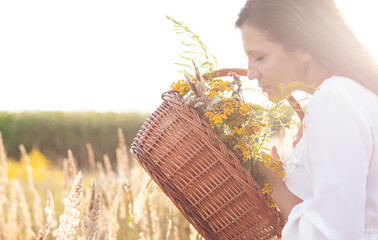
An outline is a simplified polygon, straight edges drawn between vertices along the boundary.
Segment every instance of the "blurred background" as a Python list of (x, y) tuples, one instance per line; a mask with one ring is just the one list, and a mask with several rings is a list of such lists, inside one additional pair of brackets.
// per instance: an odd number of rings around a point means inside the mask
[[(132, 1), (128, 0), (67, 0), (63, 1), (49, 0), (14, 0), (0, 2), (0, 129), (7, 157), (7, 165), (0, 165), (0, 170), (8, 171), (4, 174), (0, 171), (0, 200), (1, 196), (1, 186), (7, 177), (22, 180), (25, 187), (28, 183), (28, 161), (33, 169), (33, 176), (42, 200), (46, 199), (46, 189), (51, 189), (55, 199), (57, 216), (63, 212), (63, 198), (68, 192), (67, 183), (72, 183), (74, 176), (66, 178), (64, 162), (69, 158), (68, 149), (72, 151), (78, 170), (87, 171), (87, 176), (99, 178), (99, 187), (106, 193), (111, 185), (113, 173), (117, 168), (116, 148), (121, 147), (119, 131), (123, 133), (127, 150), (144, 121), (161, 103), (161, 94), (169, 89), (172, 82), (183, 78), (180, 67), (175, 64), (184, 49), (181, 43), (182, 37), (174, 32), (172, 23), (166, 19), (167, 15), (185, 24), (198, 35), (218, 60), (219, 68), (247, 68), (247, 62), (243, 50), (239, 30), (233, 26), (245, 0), (159, 0)], [(119, 186), (129, 188), (120, 200), (119, 226), (122, 231), (110, 239), (190, 239), (200, 239), (199, 235), (167, 201), (156, 185), (149, 185), (148, 178), (128, 153), (129, 165), (128, 185), (122, 180)], [(373, 28), (378, 21), (377, 9), (378, 3), (370, 0), (351, 1), (347, 0), (334, 0), (373, 57), (378, 57), (378, 34)], [(279, 137), (276, 143), (281, 145), (281, 152), (289, 152), (296, 129), (292, 129)], [(144, 222), (137, 219), (130, 207), (137, 202), (145, 207), (137, 214), (145, 214)], [(90, 166), (89, 160), (88, 143), (92, 146), (96, 166)], [(112, 207), (113, 195), (104, 194), (105, 209)], [(29, 154), (29, 161), (22, 156), (18, 144), (23, 144)], [(12, 201), (0, 202), (0, 209), (11, 209)], [(106, 225), (107, 218), (103, 217), (101, 229), (110, 233), (111, 227)], [(26, 231), (9, 230), (8, 234), (18, 232), (23, 235), (17, 239), (25, 239)], [(0, 239), (6, 239), (1, 230), (3, 211), (0, 212)], [(36, 234), (41, 228), (37, 221), (31, 225)], [(247, 86), (256, 87), (256, 82), (244, 79)], [(90, 185), (91, 180), (85, 179), (85, 187)], [(152, 214), (159, 216), (154, 224)], [(106, 154), (109, 158), (109, 163), (102, 158)], [(29, 192), (30, 201), (37, 202)], [(113, 185), (115, 194), (118, 185)], [(84, 195), (89, 196), (88, 190)]]
[(101, 159), (103, 154), (109, 154), (114, 160), (118, 126), (125, 132), (127, 145), (131, 143), (140, 126), (150, 113), (160, 105), (162, 93), (170, 89), (171, 83), (183, 77), (179, 72), (182, 68), (174, 64), (180, 60), (178, 55), (184, 50), (180, 43), (184, 39), (173, 31), (173, 23), (166, 19), (167, 15), (185, 23), (209, 46), (211, 52), (218, 58), (220, 67), (242, 67), (246, 65), (238, 30), (234, 28), (234, 22), (244, 1), (175, 1), (171, 0), (157, 1), (81, 1), (73, 0), (63, 1), (1, 1), (0, 6), (0, 77), (1, 81), (0, 112), (0, 127), (9, 156), (19, 158), (18, 144), (23, 143), (28, 151), (35, 146), (50, 157), (60, 162), (68, 148), (82, 161), (86, 157), (85, 141), (93, 144), (95, 155)]
[[(208, 0), (176, 1), (178, 0), (144, 1), (114, 0), (110, 1), (75, 0), (59, 1), (42, 0), (27, 1), (0, 1), (0, 78), (1, 82), (0, 103), (0, 130), (3, 134), (7, 150), (11, 156), (17, 157), (15, 146), (22, 142), (29, 150), (33, 145), (46, 151), (50, 155), (54, 151), (63, 156), (63, 149), (72, 148), (82, 157), (80, 146), (84, 142), (92, 142), (96, 149), (103, 148), (95, 153), (101, 155), (110, 152), (112, 139), (116, 141), (116, 127), (122, 128), (126, 132), (127, 144), (131, 142), (139, 127), (148, 114), (160, 105), (162, 93), (170, 89), (170, 84), (178, 79), (182, 79), (181, 68), (173, 63), (180, 61), (178, 55), (184, 50), (180, 42), (184, 39), (174, 32), (172, 22), (168, 21), (165, 16), (170, 16), (182, 22), (197, 34), (218, 59), (219, 68), (233, 67), (246, 68), (247, 64), (242, 47), (239, 30), (234, 28), (234, 23), (245, 0), (224, 1)], [(335, 0), (348, 21), (374, 56), (378, 56), (378, 34), (371, 28), (372, 24), (378, 22), (378, 17), (375, 13), (377, 3), (367, 0), (355, 1)], [(256, 86), (255, 82), (246, 81), (245, 83)]]

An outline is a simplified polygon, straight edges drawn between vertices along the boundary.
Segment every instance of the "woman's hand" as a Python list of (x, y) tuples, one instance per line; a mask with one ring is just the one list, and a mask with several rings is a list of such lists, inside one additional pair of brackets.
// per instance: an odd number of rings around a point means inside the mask
[[(277, 146), (273, 146), (271, 150), (271, 154), (268, 154), (263, 151), (262, 154), (263, 159), (264, 157), (264, 164), (262, 163), (260, 164), (259, 169), (259, 173), (267, 178), (267, 182), (268, 182), (273, 185), (274, 183), (278, 182), (283, 182), (283, 178), (282, 174), (280, 177), (280, 173), (284, 173), (284, 170), (282, 164), (281, 158), (277, 150)], [(274, 170), (271, 169), (274, 168)]]
[(298, 142), (299, 142), (303, 135), (303, 125), (302, 123), (299, 127), (296, 137), (292, 144), (293, 144), (294, 149), (295, 148)]
[[(287, 187), (285, 183), (282, 178), (278, 175), (276, 171), (274, 172), (270, 171), (269, 170), (265, 168), (264, 172), (269, 171), (269, 173), (270, 174), (266, 174), (269, 183), (272, 185), (273, 191), (270, 195), (275, 202), (278, 207), (286, 220), (287, 220), (288, 216), (290, 213), (293, 207), (302, 202), (303, 200), (299, 198), (290, 191)], [(270, 161), (281, 161), (281, 159), (276, 146), (273, 146), (271, 152), (271, 156), (274, 158)]]

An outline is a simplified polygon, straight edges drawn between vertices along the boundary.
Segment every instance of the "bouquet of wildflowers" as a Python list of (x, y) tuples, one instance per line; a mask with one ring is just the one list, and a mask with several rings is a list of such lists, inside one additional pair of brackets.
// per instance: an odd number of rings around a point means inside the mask
[[(259, 170), (259, 164), (263, 163), (267, 167), (271, 170), (277, 172), (280, 177), (284, 178), (285, 174), (282, 168), (283, 163), (280, 161), (273, 161), (272, 156), (263, 152), (268, 150), (264, 146), (273, 132), (275, 127), (279, 125), (286, 126), (282, 121), (289, 107), (279, 102), (275, 106), (268, 108), (256, 103), (249, 103), (245, 101), (243, 94), (247, 89), (243, 89), (240, 76), (233, 72), (229, 72), (228, 79), (223, 79), (217, 76), (217, 62), (215, 57), (210, 54), (206, 46), (199, 40), (198, 36), (181, 23), (169, 17), (166, 17), (174, 22), (177, 33), (183, 34), (189, 37), (190, 42), (181, 42), (190, 49), (179, 56), (187, 62), (178, 64), (184, 67), (183, 73), (186, 78), (172, 83), (171, 88), (175, 90), (183, 97), (187, 104), (193, 107), (209, 120), (208, 121), (220, 138), (237, 156), (247, 172), (251, 173), (255, 180), (262, 188), (263, 193), (267, 195), (267, 204), (273, 206), (274, 204), (268, 195), (272, 192), (272, 187), (266, 180)], [(201, 75), (200, 68), (204, 71)]]

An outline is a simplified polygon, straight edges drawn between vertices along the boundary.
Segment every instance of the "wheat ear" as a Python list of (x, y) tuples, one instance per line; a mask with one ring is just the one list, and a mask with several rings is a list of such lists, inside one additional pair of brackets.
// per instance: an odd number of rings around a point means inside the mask
[(43, 228), (45, 229), (40, 230), (39, 234), (38, 235), (37, 240), (46, 240), (47, 237), (50, 232), (51, 228), (51, 226), (48, 222), (47, 225)]
[(58, 230), (58, 235), (57, 240), (72, 240), (76, 239), (79, 230), (80, 222), (80, 212), (82, 189), (83, 175), (79, 172), (74, 182), (69, 196), (65, 198), (65, 206), (64, 213), (60, 217), (59, 222), (60, 222)]
[(6, 219), (6, 224), (5, 228), (7, 232), (6, 237), (6, 239), (16, 239), (17, 235), (16, 235), (20, 230), (20, 225), (19, 227), (17, 222), (18, 208), (18, 200), (16, 183), (14, 182), (18, 181), (13, 179), (10, 182), (10, 189), (9, 187), (10, 193), (9, 200), (6, 205), (6, 212), (7, 210)]
[(95, 157), (93, 149), (91, 144), (90, 143), (86, 143), (86, 145), (88, 156), (88, 161), (91, 168), (93, 172), (95, 171), (96, 167)]
[(74, 157), (73, 156), (72, 152), (69, 148), (68, 153), (68, 159), (69, 167), (71, 175), (72, 178), (75, 179), (77, 175), (77, 168)]
[[(121, 187), (122, 188), (125, 183), (128, 183), (128, 177), (130, 173), (129, 166), (129, 159), (127, 151), (127, 146), (126, 144), (124, 135), (121, 128), (117, 128), (118, 136), (118, 146), (116, 149), (117, 168), (118, 178), (119, 187)], [(120, 211), (119, 216), (122, 220), (127, 218), (127, 204), (124, 191), (123, 192), (122, 190), (118, 192), (120, 201), (119, 200), (120, 207), (119, 205)]]
[(109, 240), (116, 240), (117, 238), (119, 226), (118, 219), (118, 212), (119, 202), (118, 195), (115, 195), (114, 201), (113, 202), (110, 208), (108, 217), (108, 227), (107, 227), (109, 231)]
[(103, 157), (104, 162), (107, 176), (109, 180), (109, 183), (112, 187), (113, 186), (115, 182), (115, 178), (114, 173), (112, 169), (112, 166), (109, 158), (108, 155), (105, 154)]
[(49, 225), (52, 231), (52, 235), (55, 237), (56, 237), (57, 231), (57, 222), (55, 214), (55, 205), (54, 201), (53, 196), (50, 190), (47, 190), (47, 195), (46, 206), (44, 210), (45, 212), (46, 217), (46, 221), (47, 225)]
[(84, 218), (84, 230), (83, 228), (84, 235), (84, 239), (87, 240), (92, 240), (94, 239), (99, 228), (98, 220), (100, 212), (101, 204), (101, 197), (100, 192), (96, 192), (95, 187), (95, 181), (93, 181), (91, 196), (90, 202), (88, 208), (88, 213)]
[(104, 182), (105, 180), (105, 173), (104, 168), (101, 162), (97, 161), (99, 162), (96, 162), (96, 166), (98, 173), (98, 179), (101, 181), (99, 182)]
[(152, 231), (153, 239), (161, 239), (161, 235), (160, 224), (156, 202), (153, 203), (151, 199), (151, 197), (150, 197), (146, 200), (148, 200), (148, 207), (150, 215), (151, 221), (151, 227)]
[(129, 165), (129, 160), (126, 142), (125, 143), (125, 138), (121, 128), (119, 128), (117, 129), (118, 135), (118, 147), (116, 151), (117, 151), (117, 162), (119, 162), (119, 167), (118, 173), (120, 176), (120, 177), (122, 181), (124, 177), (125, 178), (130, 174)]
[(98, 236), (98, 240), (108, 240), (108, 232), (107, 228), (102, 228), (99, 232)]
[(26, 166), (28, 181), (29, 185), (29, 189), (32, 195), (33, 199), (33, 214), (34, 222), (35, 226), (38, 231), (42, 229), (43, 225), (43, 215), (41, 199), (39, 194), (34, 184), (32, 169), (30, 161), (30, 159), (25, 148), (23, 144), (19, 144), (19, 148), (25, 162)]
[(114, 172), (113, 172), (111, 163), (109, 158), (108, 155), (105, 154), (103, 157), (105, 167), (106, 171), (107, 177), (108, 182), (107, 191), (105, 191), (106, 199), (107, 202), (114, 197), (115, 193), (116, 180)]
[(19, 212), (21, 215), (22, 222), (17, 223), (25, 228), (24, 229), (26, 234), (25, 240), (29, 240), (27, 239), (32, 239), (35, 237), (35, 233), (32, 230), (32, 223), (31, 216), (28, 205), (25, 198), (24, 192), (19, 183), (17, 180), (14, 180), (14, 186), (18, 200), (18, 206)]
[(69, 167), (68, 160), (69, 159), (65, 158), (63, 160), (62, 172), (63, 176), (62, 180), (63, 184), (63, 188), (62, 193), (63, 200), (64, 202), (64, 198), (68, 196), (69, 192), (70, 183), (69, 172)]
[(23, 144), (20, 144), (19, 147), (19, 149), (21, 153), (26, 165), (27, 175), (29, 185), (34, 185), (32, 173), (32, 168), (31, 166), (29, 157)]
[(139, 194), (137, 198), (133, 203), (133, 207), (134, 211), (133, 216), (134, 214), (135, 220), (134, 218), (135, 223), (138, 223), (141, 219), (143, 216), (143, 211), (147, 197), (148, 190), (150, 185), (152, 181), (152, 179), (150, 179), (147, 183), (146, 185)]

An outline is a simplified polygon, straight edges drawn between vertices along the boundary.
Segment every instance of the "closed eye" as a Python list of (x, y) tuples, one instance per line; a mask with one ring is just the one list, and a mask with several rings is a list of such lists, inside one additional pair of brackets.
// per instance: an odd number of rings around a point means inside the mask
[(260, 61), (264, 59), (263, 55), (262, 57), (259, 57), (255, 59), (255, 63), (256, 62)]

